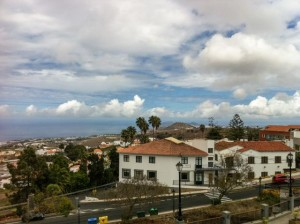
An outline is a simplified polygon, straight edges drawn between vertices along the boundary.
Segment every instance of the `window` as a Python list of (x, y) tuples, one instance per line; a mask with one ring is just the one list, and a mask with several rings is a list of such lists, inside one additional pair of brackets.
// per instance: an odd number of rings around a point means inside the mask
[(196, 164), (194, 165), (202, 165), (202, 157), (197, 157), (195, 158), (195, 162)]
[(255, 175), (255, 173), (253, 172), (248, 172), (248, 179), (250, 180), (254, 179)]
[(208, 153), (213, 153), (213, 148), (208, 148)]
[(181, 163), (184, 164), (188, 164), (188, 157), (181, 157)]
[(129, 162), (129, 155), (124, 155), (123, 158), (124, 163), (125, 162)]
[(213, 157), (208, 157), (208, 160), (211, 161), (215, 158)]
[(261, 158), (261, 163), (263, 164), (267, 164), (268, 162), (268, 157), (264, 156), (262, 157)]
[(251, 156), (249, 157), (248, 158), (248, 164), (255, 164), (255, 157)]
[(137, 179), (142, 179), (143, 177), (143, 170), (134, 170), (134, 178)]
[(136, 156), (136, 163), (142, 163), (142, 156)]
[(218, 161), (218, 156), (219, 155), (215, 154), (215, 161)]
[(181, 172), (181, 180), (184, 182), (188, 182), (189, 180), (189, 172)]
[(281, 163), (281, 156), (275, 156), (275, 163)]
[(155, 157), (151, 156), (149, 158), (149, 163), (155, 163)]
[(214, 165), (214, 163), (212, 162), (208, 162), (208, 167), (213, 167)]
[(131, 177), (130, 170), (131, 169), (122, 169), (122, 177), (125, 178), (130, 178)]
[(268, 176), (268, 172), (261, 172), (261, 177), (267, 177)]
[(157, 171), (147, 171), (147, 179), (150, 180), (156, 180), (157, 178)]

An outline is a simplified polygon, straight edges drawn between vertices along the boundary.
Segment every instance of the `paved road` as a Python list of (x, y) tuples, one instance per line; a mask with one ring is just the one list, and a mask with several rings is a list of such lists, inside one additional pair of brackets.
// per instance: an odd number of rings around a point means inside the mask
[[(80, 218), (76, 210), (71, 213), (68, 217), (55, 216), (51, 217), (46, 217), (44, 220), (35, 222), (35, 223), (40, 224), (54, 224), (61, 223), (59, 224), (77, 223), (79, 217), (81, 222), (82, 223), (86, 223), (88, 218), (95, 217), (104, 216), (108, 216), (110, 220), (117, 220), (121, 218), (122, 210), (125, 207), (120, 205), (113, 202), (93, 202), (91, 203), (81, 203), (80, 210)], [(182, 205), (183, 211), (188, 208), (197, 207), (211, 204), (210, 203), (210, 199), (202, 193), (193, 193), (186, 195), (182, 195)], [(148, 205), (144, 205), (143, 210), (148, 211), (152, 206), (158, 209), (159, 213), (166, 212), (173, 212), (173, 202), (175, 207), (177, 210), (178, 202), (178, 197), (168, 196), (162, 197), (160, 201), (154, 204)], [(258, 187), (253, 187), (253, 188), (235, 191), (226, 196), (235, 200), (246, 198), (254, 197), (258, 195)], [(136, 207), (134, 214), (142, 208)], [(19, 221), (14, 223), (20, 223)]]

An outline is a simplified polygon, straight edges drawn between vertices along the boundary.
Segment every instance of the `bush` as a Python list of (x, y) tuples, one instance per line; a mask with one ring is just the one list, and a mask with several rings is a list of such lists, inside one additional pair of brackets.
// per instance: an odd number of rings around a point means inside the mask
[(271, 205), (275, 204), (280, 203), (280, 192), (279, 190), (271, 189), (264, 189), (258, 199), (260, 201), (262, 201), (269, 204), (270, 205)]

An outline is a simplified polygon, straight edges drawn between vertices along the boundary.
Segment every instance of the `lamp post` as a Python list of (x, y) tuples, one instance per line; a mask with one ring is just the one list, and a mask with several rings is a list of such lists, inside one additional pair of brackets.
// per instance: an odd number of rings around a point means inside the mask
[(288, 163), (289, 169), (289, 197), (292, 197), (293, 196), (292, 191), (292, 183), (291, 170), (293, 159), (293, 154), (290, 152), (287, 156)]
[(79, 197), (74, 198), (76, 199), (77, 207), (77, 216), (78, 220), (77, 223), (80, 224), (80, 204)]
[(176, 165), (177, 170), (179, 174), (179, 191), (178, 210), (179, 208), (178, 215), (178, 221), (182, 221), (182, 212), (181, 208), (182, 210), (181, 199), (181, 173), (183, 166), (184, 165), (180, 162), (179, 161)]

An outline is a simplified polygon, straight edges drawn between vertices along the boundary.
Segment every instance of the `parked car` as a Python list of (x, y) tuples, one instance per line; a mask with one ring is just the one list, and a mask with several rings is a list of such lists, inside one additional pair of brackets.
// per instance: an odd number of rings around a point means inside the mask
[(281, 184), (290, 183), (291, 180), (292, 184), (294, 182), (294, 178), (292, 176), (291, 179), (289, 178), (290, 177), (284, 174), (275, 174), (277, 175), (273, 176), (272, 181), (272, 183), (277, 184)]
[(45, 216), (43, 213), (39, 212), (26, 212), (26, 213), (22, 215), (22, 222), (29, 223), (27, 222), (33, 221), (42, 220), (46, 217)]

